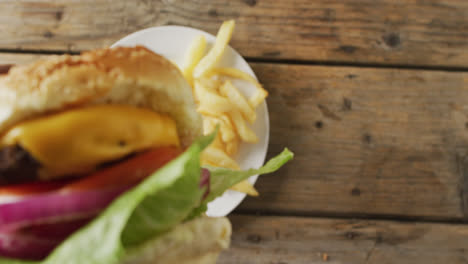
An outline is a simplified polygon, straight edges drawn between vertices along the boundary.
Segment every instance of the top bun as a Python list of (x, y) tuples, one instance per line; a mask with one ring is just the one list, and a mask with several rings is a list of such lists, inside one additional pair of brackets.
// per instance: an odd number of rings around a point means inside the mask
[(197, 113), (191, 88), (177, 67), (163, 57), (142, 46), (122, 47), (85, 52), (80, 55), (70, 55), (52, 56), (29, 65), (12, 67), (8, 74), (0, 78), (0, 134), (19, 122), (52, 112), (63, 110), (72, 107), (79, 107), (97, 104), (122, 104), (152, 109), (154, 111), (167, 114), (175, 120), (182, 145), (186, 147), (197, 137), (202, 134), (201, 116)]

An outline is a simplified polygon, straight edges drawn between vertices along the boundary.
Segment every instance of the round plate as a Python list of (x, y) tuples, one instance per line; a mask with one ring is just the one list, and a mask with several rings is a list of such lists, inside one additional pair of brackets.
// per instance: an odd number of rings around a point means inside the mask
[[(162, 55), (176, 64), (181, 68), (184, 61), (185, 55), (191, 42), (199, 35), (205, 35), (209, 49), (214, 44), (215, 36), (203, 31), (193, 28), (178, 26), (163, 26), (145, 29), (131, 34), (113, 44), (112, 47), (121, 46), (129, 46), (142, 45), (157, 53)], [(266, 155), (269, 137), (269, 118), (266, 103), (262, 103), (257, 109), (257, 120), (251, 127), (258, 137), (260, 142), (254, 144), (242, 143), (239, 147), (238, 153), (235, 159), (243, 170), (251, 168), (257, 168), (263, 165)], [(228, 214), (239, 205), (246, 195), (235, 191), (228, 190), (220, 197), (208, 204), (207, 216), (224, 216)], [(219, 63), (220, 67), (233, 67), (248, 73), (256, 78), (254, 72), (240, 54), (230, 47), (228, 47)], [(245, 81), (235, 80), (234, 83), (244, 95), (250, 96), (254, 93), (256, 88), (251, 84)], [(253, 176), (249, 180), (252, 184), (256, 182), (257, 176)]]

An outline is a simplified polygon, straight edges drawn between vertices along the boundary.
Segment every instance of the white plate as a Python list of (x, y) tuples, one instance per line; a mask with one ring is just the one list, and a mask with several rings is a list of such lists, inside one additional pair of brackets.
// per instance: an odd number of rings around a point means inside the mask
[[(163, 26), (145, 29), (131, 34), (116, 42), (112, 47), (121, 46), (128, 46), (143, 45), (155, 52), (164, 56), (181, 67), (184, 60), (185, 55), (190, 44), (197, 36), (204, 35), (210, 48), (215, 40), (215, 36), (203, 31), (193, 28), (178, 26)], [(259, 142), (256, 144), (241, 143), (236, 160), (242, 169), (257, 168), (263, 165), (266, 155), (269, 138), (269, 118), (266, 103), (262, 103), (257, 109), (257, 119), (252, 128), (259, 138)], [(229, 190), (220, 197), (209, 204), (207, 214), (210, 216), (224, 216), (228, 214), (239, 205), (246, 195), (241, 193)], [(234, 67), (250, 74), (256, 78), (254, 72), (240, 54), (229, 46), (218, 66), (225, 67)], [(249, 83), (235, 80), (235, 85), (247, 96), (252, 95), (256, 88)], [(256, 182), (257, 176), (253, 176), (249, 180), (252, 184)]]

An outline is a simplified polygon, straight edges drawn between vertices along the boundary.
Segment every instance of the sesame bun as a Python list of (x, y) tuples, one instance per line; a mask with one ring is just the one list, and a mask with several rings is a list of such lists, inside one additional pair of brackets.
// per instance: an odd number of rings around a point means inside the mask
[(196, 109), (191, 88), (177, 67), (163, 57), (144, 47), (122, 47), (85, 52), (80, 55), (72, 55), (52, 56), (29, 65), (12, 67), (8, 74), (0, 77), (0, 134), (15, 124), (24, 120), (34, 118), (52, 112), (60, 111), (72, 107), (78, 107), (99, 104), (122, 104), (152, 109), (154, 111), (167, 114), (176, 121), (178, 132), (183, 146), (188, 146), (194, 139), (202, 134), (201, 118)]
[(172, 230), (152, 241), (148, 241), (142, 246), (132, 251), (127, 251), (127, 256), (120, 264), (150, 264), (154, 263), (175, 264), (215, 264), (221, 251), (229, 247), (232, 229), (230, 221), (226, 217), (214, 218), (203, 216), (181, 224)]

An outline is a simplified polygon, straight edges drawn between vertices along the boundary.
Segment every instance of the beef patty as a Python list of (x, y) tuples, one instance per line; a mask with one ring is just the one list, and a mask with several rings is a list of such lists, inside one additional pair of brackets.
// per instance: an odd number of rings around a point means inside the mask
[(40, 163), (36, 160), (24, 149), (18, 145), (8, 146), (0, 149), (0, 185), (21, 183), (34, 181), (38, 179), (38, 170), (40, 167)]
[[(19, 183), (27, 182), (33, 180), (37, 179), (37, 172), (40, 165), (30, 154), (19, 145), (10, 146), (0, 149), (0, 185)], [(0, 65), (0, 75), (7, 74), (12, 65)]]
[[(19, 145), (12, 146), (8, 146), (0, 149), (0, 185), (16, 184), (23, 183), (29, 183), (37, 181), (40, 181), (39, 174), (39, 170), (42, 166), (40, 162), (35, 159), (30, 153)], [(121, 158), (99, 164), (96, 168), (96, 170), (112, 166), (127, 159), (134, 157), (136, 153), (130, 153), (130, 154)], [(82, 175), (68, 175), (67, 179), (74, 178), (78, 178), (87, 174)]]

